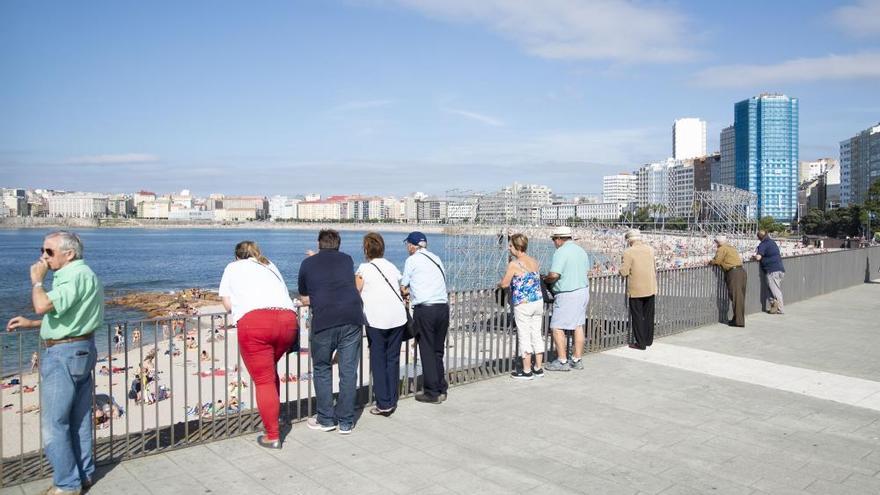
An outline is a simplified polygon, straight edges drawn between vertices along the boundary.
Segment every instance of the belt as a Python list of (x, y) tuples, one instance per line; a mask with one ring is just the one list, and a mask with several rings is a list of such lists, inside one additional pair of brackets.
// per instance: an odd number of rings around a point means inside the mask
[(741, 266), (735, 266), (728, 270), (727, 272), (730, 272), (738, 269), (741, 270), (744, 268)]
[(82, 341), (90, 340), (94, 337), (91, 333), (86, 335), (66, 338), (60, 339), (45, 339), (44, 341), (46, 348), (51, 347), (60, 344)]
[(446, 302), (439, 302), (437, 303), (423, 303), (417, 304), (412, 307), (416, 308), (421, 307), (440, 306), (444, 306), (449, 304)]

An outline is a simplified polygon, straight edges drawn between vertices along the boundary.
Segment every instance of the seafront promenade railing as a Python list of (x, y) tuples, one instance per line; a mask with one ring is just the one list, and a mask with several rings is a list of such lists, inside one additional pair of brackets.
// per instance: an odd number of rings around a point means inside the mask
[[(255, 404), (254, 387), (238, 352), (237, 332), (224, 313), (203, 316), (110, 323), (100, 339), (99, 360), (95, 373), (94, 409), (102, 411), (95, 419), (95, 452), (98, 463), (109, 463), (250, 433), (262, 428)], [(4, 377), (0, 391), (0, 433), (0, 486), (8, 486), (51, 475), (41, 447), (39, 373), (28, 372), (31, 352), (41, 347), (36, 330), (0, 334), (0, 363), (4, 363)], [(450, 292), (451, 318), (445, 359), (451, 387), (506, 374), (518, 366), (516, 334), (510, 307), (494, 289)], [(663, 271), (659, 272), (655, 336), (659, 337), (728, 319), (729, 303), (722, 273), (713, 266)], [(785, 258), (784, 290), (787, 304), (880, 278), (880, 247)], [(630, 335), (625, 280), (618, 276), (591, 277), (589, 308), (586, 323), (588, 352), (597, 352), (627, 344)], [(279, 364), (283, 421), (293, 423), (314, 414), (315, 403), (311, 377), (311, 360), (308, 351), (308, 312), (301, 312), (302, 350), (286, 355)], [(421, 391), (421, 369), (415, 342), (402, 343), (399, 387), (402, 398)], [(358, 379), (358, 404), (367, 406), (372, 400), (368, 347), (365, 337)], [(748, 263), (747, 313), (760, 312), (762, 286), (757, 263)], [(550, 308), (545, 313), (544, 330), (548, 351), (553, 352), (548, 328)], [(115, 326), (122, 330), (123, 338), (114, 344)]]

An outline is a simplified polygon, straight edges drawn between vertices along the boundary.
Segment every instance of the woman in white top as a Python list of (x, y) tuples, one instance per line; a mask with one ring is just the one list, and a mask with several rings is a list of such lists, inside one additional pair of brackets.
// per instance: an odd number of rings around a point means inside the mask
[(379, 233), (370, 232), (363, 237), (363, 248), (367, 262), (360, 265), (356, 272), (356, 285), (361, 294), (367, 324), (366, 329), (370, 351), (370, 363), (376, 406), (370, 409), (370, 414), (388, 416), (396, 409), (398, 398), (400, 349), (402, 336), (407, 322), (406, 309), (400, 291), (400, 281), (402, 276), (397, 268), (384, 258), (385, 245), (382, 237)]
[(254, 382), (257, 404), (266, 433), (257, 438), (258, 445), (269, 448), (281, 448), (279, 421), (280, 403), (280, 382), (276, 371), (277, 363), (296, 339), (298, 331), (297, 316), (286, 285), (277, 267), (264, 256), (254, 241), (242, 241), (235, 246), (235, 260), (225, 268), (220, 285), (219, 294), (227, 311), (231, 311), (233, 320), (237, 324), (239, 350), (243, 361)]

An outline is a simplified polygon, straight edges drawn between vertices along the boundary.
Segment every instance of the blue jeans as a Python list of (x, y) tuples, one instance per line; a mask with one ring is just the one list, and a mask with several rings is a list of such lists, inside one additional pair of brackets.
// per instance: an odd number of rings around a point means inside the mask
[(66, 491), (80, 490), (83, 482), (92, 478), (95, 469), (93, 455), (93, 428), (92, 399), (94, 388), (93, 371), (96, 363), (97, 353), (93, 339), (60, 344), (45, 349), (40, 359), (41, 389), (40, 387), (42, 440), (45, 454), (53, 469), (53, 481), (55, 486)]
[[(353, 427), (357, 387), (357, 369), (361, 357), (362, 325), (342, 325), (325, 329), (310, 334), (310, 348), (313, 360), (313, 377), (317, 406), (317, 421), (324, 426), (338, 425), (345, 427)], [(339, 391), (334, 412), (332, 359), (334, 350), (337, 354), (339, 371)]]

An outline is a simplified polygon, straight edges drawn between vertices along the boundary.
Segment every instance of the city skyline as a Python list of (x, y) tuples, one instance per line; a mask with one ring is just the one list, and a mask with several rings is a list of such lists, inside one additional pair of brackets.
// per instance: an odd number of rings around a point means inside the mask
[(216, 190), (234, 194), (353, 191), (365, 194), (441, 193), (453, 188), (489, 191), (511, 181), (546, 184), (563, 195), (601, 192), (603, 177), (670, 157), (670, 126), (675, 119), (694, 116), (708, 122), (708, 152), (719, 150), (719, 131), (734, 123), (733, 103), (766, 92), (787, 93), (800, 99), (800, 159), (839, 157), (839, 142), (880, 121), (876, 88), (880, 73), (880, 1), (804, 2), (796, 6), (749, 3), (725, 5), (553, 1), (534, 4), (511, 2), (368, 1), (264, 4), (260, 9), (231, 3), (51, 5), (6, 2), (0, 6), (0, 54), (12, 75), (0, 89), (0, 166), (6, 187), (84, 190), (190, 189), (204, 195)]

